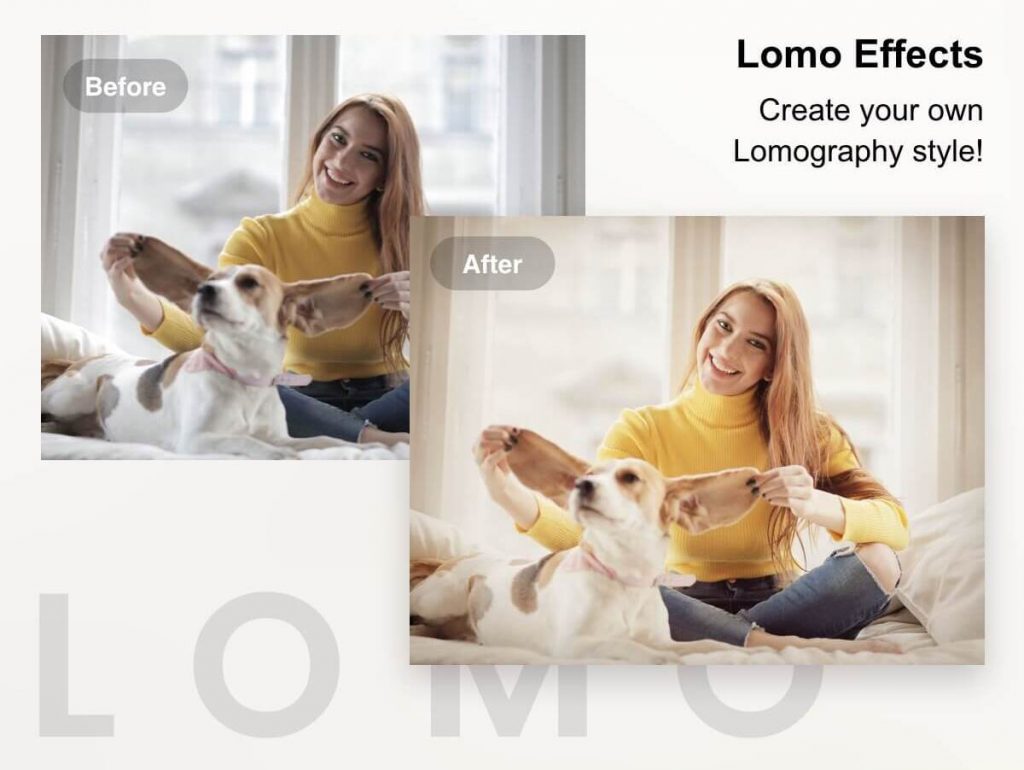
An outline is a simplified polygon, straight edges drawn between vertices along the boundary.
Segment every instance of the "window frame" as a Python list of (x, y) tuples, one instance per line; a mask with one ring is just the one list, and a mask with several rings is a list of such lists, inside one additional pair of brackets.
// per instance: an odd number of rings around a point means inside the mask
[(498, 114), (498, 142), (503, 151), (499, 154), (497, 215), (502, 216), (563, 215), (585, 211), (585, 141), (570, 141), (574, 126), (585, 125), (584, 77), (585, 59), (585, 40), (583, 36), (516, 36), (502, 37), (501, 74), (503, 85)]
[[(93, 329), (107, 329), (109, 292), (97, 261), (102, 244), (115, 227), (114, 204), (118, 190), (118, 175), (113, 163), (120, 147), (120, 115), (82, 112), (72, 107), (64, 97), (62, 82), (57, 81), (73, 64), (84, 59), (120, 58), (122, 38), (108, 35), (80, 36), (42, 36), (42, 122), (43, 126), (41, 176), (42, 189), (41, 222), (41, 311)], [(81, 147), (89, 147), (88, 156), (82, 156)]]

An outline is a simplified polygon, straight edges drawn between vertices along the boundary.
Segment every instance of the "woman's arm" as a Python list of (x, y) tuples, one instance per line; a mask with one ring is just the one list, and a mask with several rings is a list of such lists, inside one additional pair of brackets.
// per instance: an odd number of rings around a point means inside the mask
[(509, 466), (505, 449), (507, 445), (507, 436), (503, 437), (506, 432), (501, 426), (490, 426), (483, 431), (474, 448), (474, 456), (478, 464), (481, 477), (491, 499), (510, 515), (517, 526), (525, 530), (533, 526), (539, 513), (538, 505), (533, 493), (519, 481)]
[(136, 318), (146, 331), (155, 329), (162, 323), (164, 313), (160, 298), (146, 287), (137, 276), (132, 265), (132, 257), (139, 247), (136, 235), (119, 233), (109, 238), (100, 254), (102, 266), (117, 302)]
[(790, 508), (796, 516), (811, 523), (820, 525), (835, 533), (842, 533), (846, 527), (846, 516), (842, 499), (837, 495), (815, 488), (811, 476), (804, 466), (795, 465), (781, 467), (756, 475), (753, 491), (768, 501), (771, 505)]
[(582, 529), (567, 513), (551, 500), (527, 488), (514, 474), (508, 464), (505, 450), (510, 438), (503, 426), (490, 426), (482, 432), (474, 447), (474, 456), (477, 461), (482, 479), (492, 500), (510, 515), (518, 531), (526, 534), (550, 550), (564, 550), (575, 546), (579, 541)]
[[(550, 550), (564, 550), (578, 545), (583, 529), (567, 512), (552, 500), (525, 487), (508, 466), (505, 450), (510, 438), (502, 426), (491, 426), (482, 432), (474, 448), (474, 454), (480, 467), (481, 476), (492, 499), (512, 517), (517, 529)], [(598, 460), (616, 459), (624, 457), (637, 457), (648, 460), (643, 437), (649, 435), (649, 431), (641, 416), (633, 410), (626, 410), (609, 430), (598, 451)]]
[(203, 333), (187, 313), (146, 287), (138, 277), (132, 265), (132, 259), (141, 247), (140, 235), (125, 233), (117, 233), (108, 240), (101, 253), (101, 263), (116, 299), (140, 324), (142, 333), (153, 338), (175, 352), (183, 352), (199, 346)]
[(861, 468), (851, 445), (841, 432), (833, 427), (830, 438), (830, 450), (826, 476), (839, 487), (838, 494), (814, 488), (810, 474), (801, 465), (777, 468), (755, 477), (759, 493), (771, 504), (790, 508), (796, 516), (826, 527), (833, 539), (856, 543), (881, 542), (896, 550), (905, 548), (909, 539), (909, 526), (906, 512), (896, 500), (886, 494), (884, 488)]

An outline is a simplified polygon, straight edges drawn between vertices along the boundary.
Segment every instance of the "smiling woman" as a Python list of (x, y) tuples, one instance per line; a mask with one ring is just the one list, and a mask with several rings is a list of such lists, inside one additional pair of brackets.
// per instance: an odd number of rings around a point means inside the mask
[[(409, 114), (399, 100), (374, 93), (349, 98), (331, 111), (313, 132), (294, 207), (280, 214), (243, 219), (218, 258), (219, 268), (256, 263), (285, 282), (306, 281), (353, 273), (367, 273), (374, 277), (363, 285), (364, 296), (374, 302), (370, 310), (354, 325), (312, 337), (295, 328), (288, 328), (285, 368), (313, 378), (309, 386), (278, 388), (286, 409), (289, 435), (298, 437), (326, 435), (351, 441), (393, 443), (408, 440), (408, 384), (402, 347), (408, 335), (408, 245), (410, 217), (423, 212), (418, 139)], [(117, 300), (139, 320), (145, 333), (176, 352), (200, 346), (204, 333), (184, 310), (149, 291), (133, 272), (133, 253), (115, 238), (103, 249), (103, 264)]]

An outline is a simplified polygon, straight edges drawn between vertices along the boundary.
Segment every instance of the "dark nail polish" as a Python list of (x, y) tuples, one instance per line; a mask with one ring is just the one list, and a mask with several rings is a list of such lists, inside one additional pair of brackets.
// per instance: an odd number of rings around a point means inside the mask
[(756, 478), (752, 477), (745, 482), (748, 486), (753, 486), (756, 482)]
[(363, 282), (358, 287), (359, 291), (364, 292), (364, 293), (368, 291), (368, 284), (367, 282)]
[(368, 299), (372, 298), (372, 292), (368, 291), (364, 291), (363, 294), (364, 298)]
[(757, 486), (755, 486), (751, 488), (751, 494), (756, 495), (760, 494), (760, 488)]

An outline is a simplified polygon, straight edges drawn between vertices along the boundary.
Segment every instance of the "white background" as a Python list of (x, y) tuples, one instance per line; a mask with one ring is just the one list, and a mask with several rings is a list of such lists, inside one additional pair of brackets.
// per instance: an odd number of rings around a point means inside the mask
[[(5, 409), (0, 485), (0, 765), (11, 767), (335, 767), (358, 763), (414, 763), (418, 767), (520, 767), (559, 762), (604, 767), (680, 764), (697, 767), (888, 766), (943, 768), (1009, 767), (1019, 755), (1019, 694), (1022, 686), (1019, 474), (1014, 472), (1022, 429), (1019, 291), (1023, 270), (1021, 152), (1010, 140), (1021, 137), (1019, 35), (1023, 27), (1000, 2), (955, 2), (767, 3), (590, 2), (428, 2), (279, 4), (137, 2), (104, 6), (64, 2), (21, 6), (33, 19), (8, 19), (3, 55), (3, 197), (7, 293), (0, 306), (6, 346), (2, 392)], [(589, 214), (984, 214), (987, 218), (987, 597), (987, 666), (974, 668), (829, 669), (818, 701), (798, 725), (769, 739), (736, 739), (707, 728), (682, 700), (674, 670), (590, 669), (588, 738), (557, 738), (555, 672), (551, 671), (521, 738), (498, 738), (472, 683), (463, 687), (462, 738), (430, 738), (429, 672), (404, 666), (407, 469), (401, 464), (42, 464), (37, 460), (35, 315), (38, 309), (39, 33), (82, 32), (583, 33), (587, 34), (587, 169)], [(254, 590), (290, 592), (316, 607), (331, 625), (342, 652), (341, 680), (336, 698), (315, 725), (286, 739), (253, 739), (234, 734), (212, 719), (197, 698), (191, 675), (193, 643), (208, 615), (227, 600)], [(732, 165), (731, 138), (857, 136), (804, 127), (764, 129), (755, 118), (758, 99), (773, 93), (785, 98), (983, 101), (985, 123), (956, 129), (923, 125), (888, 130), (883, 137), (984, 136), (984, 163), (955, 169), (847, 170)], [(114, 738), (38, 738), (38, 597), (40, 593), (70, 594), (71, 712), (115, 714)], [(304, 685), (306, 654), (298, 635), (269, 621), (242, 630), (230, 645), (225, 671), (237, 695), (256, 708), (284, 707)], [(986, 63), (978, 70), (856, 71), (848, 62), (857, 35), (981, 45)], [(848, 56), (840, 69), (803, 72), (737, 70), (736, 38), (759, 42), (835, 44)], [(786, 669), (713, 671), (715, 687), (735, 707), (770, 705), (785, 689)]]

